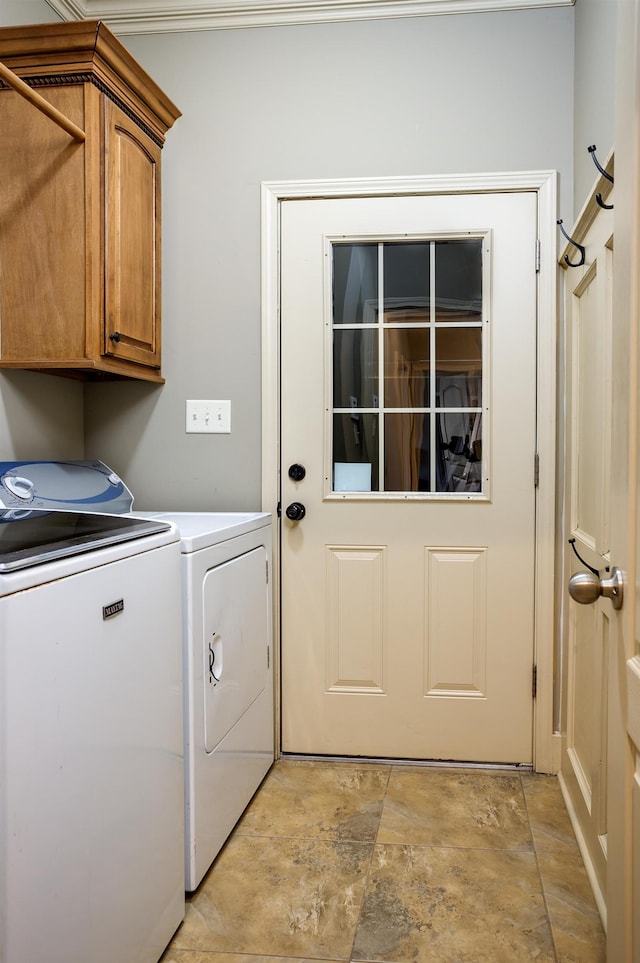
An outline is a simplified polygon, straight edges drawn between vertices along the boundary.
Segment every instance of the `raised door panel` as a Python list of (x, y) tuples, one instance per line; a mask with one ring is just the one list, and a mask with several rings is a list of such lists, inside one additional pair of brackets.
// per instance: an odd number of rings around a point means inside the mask
[(105, 113), (106, 181), (105, 212), (106, 238), (105, 261), (105, 316), (104, 353), (117, 358), (160, 368), (160, 148), (118, 106), (107, 100)]
[(385, 547), (333, 546), (326, 546), (327, 568), (327, 621), (328, 627), (327, 692), (385, 692), (385, 666), (387, 637), (385, 632), (383, 599), (385, 588)]

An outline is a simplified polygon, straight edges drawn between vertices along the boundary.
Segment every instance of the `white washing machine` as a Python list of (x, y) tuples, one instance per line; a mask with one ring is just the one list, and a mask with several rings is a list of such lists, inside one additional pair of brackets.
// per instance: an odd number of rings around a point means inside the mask
[(184, 916), (182, 677), (180, 635), (180, 550), (176, 527), (120, 515), (49, 511), (41, 508), (0, 510), (0, 961), (8, 963), (156, 963)]
[[(274, 760), (274, 710), (271, 589), (272, 517), (267, 513), (222, 513), (134, 512), (138, 515), (176, 524), (180, 537), (182, 575), (185, 797), (185, 871), (187, 891), (197, 887)], [(79, 511), (131, 512), (134, 498), (121, 479), (100, 461), (0, 463), (0, 504), (15, 510), (26, 507), (38, 507), (44, 497), (58, 508)]]
[(154, 518), (175, 523), (180, 533), (182, 555), (185, 704), (185, 870), (187, 891), (196, 889), (271, 766), (274, 758), (274, 716), (271, 589), (272, 519), (269, 513), (161, 513), (149, 513)]

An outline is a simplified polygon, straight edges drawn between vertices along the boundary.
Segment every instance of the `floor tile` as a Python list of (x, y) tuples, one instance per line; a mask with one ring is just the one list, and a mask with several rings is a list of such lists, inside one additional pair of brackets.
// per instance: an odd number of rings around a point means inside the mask
[(236, 830), (237, 834), (264, 835), (374, 841), (379, 823), (383, 799), (390, 773), (390, 767), (354, 766), (342, 764), (321, 765), (305, 762), (280, 761), (275, 764)]
[(207, 951), (174, 950), (170, 948), (158, 963), (334, 963), (329, 960), (306, 959), (237, 954), (233, 953), (218, 953)]
[(427, 960), (439, 963), (521, 963), (532, 960), (542, 963), (553, 963), (555, 957), (534, 854), (493, 850), (469, 850), (377, 844), (352, 955), (352, 960), (391, 961)]
[(605, 937), (556, 777), (528, 773), (376, 764), (282, 760), (275, 764), (246, 814), (196, 893), (188, 897), (186, 919), (160, 963), (333, 963), (337, 960), (393, 963), (606, 963)]
[(188, 900), (185, 920), (172, 943), (173, 949), (214, 950), (218, 952), (302, 958), (348, 960), (364, 891), (365, 878), (372, 854), (372, 844), (338, 840), (333, 841), (234, 836), (220, 854), (213, 867), (195, 894)]
[(538, 853), (538, 863), (559, 963), (603, 963), (606, 959), (606, 938), (581, 856), (565, 853)]
[(378, 842), (461, 847), (486, 847), (499, 849), (532, 851), (533, 845), (519, 775), (471, 770), (444, 770), (432, 768), (404, 769), (397, 767), (392, 770), (383, 809)]
[(537, 852), (547, 851), (552, 852), (568, 852), (576, 856), (579, 852), (575, 836), (564, 802), (557, 777), (528, 773), (521, 776), (534, 846)]

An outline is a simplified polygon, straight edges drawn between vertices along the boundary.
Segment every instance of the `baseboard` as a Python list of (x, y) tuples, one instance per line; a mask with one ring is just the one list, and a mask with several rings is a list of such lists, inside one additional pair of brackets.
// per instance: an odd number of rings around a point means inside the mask
[(558, 780), (567, 811), (573, 828), (584, 865), (605, 932), (607, 928), (607, 915), (606, 898), (598, 882), (592, 860), (573, 805), (562, 772), (558, 772)]

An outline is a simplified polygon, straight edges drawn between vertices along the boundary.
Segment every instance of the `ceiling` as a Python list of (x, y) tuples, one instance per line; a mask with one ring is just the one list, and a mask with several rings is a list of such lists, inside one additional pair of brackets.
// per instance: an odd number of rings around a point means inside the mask
[(571, 5), (575, 0), (46, 0), (50, 7), (65, 20), (100, 19), (106, 21), (113, 31), (120, 34), (139, 34), (248, 27), (346, 20), (377, 19), (480, 12), (499, 10)]

